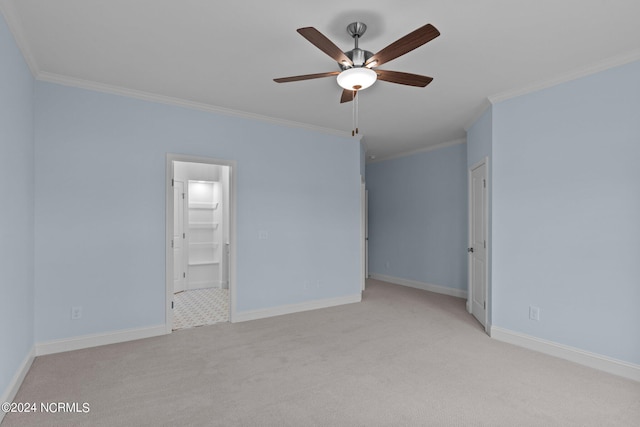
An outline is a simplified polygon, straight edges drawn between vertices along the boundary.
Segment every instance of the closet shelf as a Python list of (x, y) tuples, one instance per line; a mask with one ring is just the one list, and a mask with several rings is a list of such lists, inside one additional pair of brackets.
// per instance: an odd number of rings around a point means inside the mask
[(189, 180), (189, 189), (184, 215), (185, 226), (187, 230), (185, 243), (186, 261), (188, 272), (187, 279), (187, 287), (190, 289), (213, 286), (222, 280), (222, 253), (221, 249), (222, 239), (222, 232), (225, 227), (223, 216), (222, 188), (220, 182)]
[(218, 243), (212, 242), (198, 242), (194, 243), (189, 243), (190, 248), (191, 247), (198, 248), (211, 248), (216, 249), (219, 245)]
[(217, 202), (210, 203), (212, 202), (191, 202), (190, 200), (189, 205), (188, 204), (189, 209), (203, 209), (216, 210), (218, 206)]
[(215, 265), (220, 264), (220, 262), (218, 261), (189, 261), (188, 265), (191, 266), (196, 266)]
[(209, 228), (215, 230), (217, 229), (219, 225), (218, 223), (206, 222), (189, 222), (189, 228)]

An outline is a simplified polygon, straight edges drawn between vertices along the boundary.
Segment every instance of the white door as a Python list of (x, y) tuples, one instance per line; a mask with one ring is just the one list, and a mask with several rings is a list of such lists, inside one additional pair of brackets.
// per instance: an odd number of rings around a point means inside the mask
[(486, 327), (486, 309), (487, 251), (486, 247), (487, 231), (487, 168), (486, 161), (471, 169), (469, 186), (470, 196), (470, 204), (469, 208), (470, 218), (470, 245), (468, 249), (469, 257), (469, 285), (470, 311), (482, 325)]
[(365, 279), (369, 277), (369, 249), (368, 245), (369, 241), (368, 230), (368, 190), (365, 189)]
[(173, 271), (174, 289), (174, 293), (180, 292), (185, 290), (186, 276), (184, 242), (185, 237), (184, 222), (185, 202), (184, 183), (180, 181), (174, 181), (174, 216), (173, 239), (173, 250), (174, 266)]

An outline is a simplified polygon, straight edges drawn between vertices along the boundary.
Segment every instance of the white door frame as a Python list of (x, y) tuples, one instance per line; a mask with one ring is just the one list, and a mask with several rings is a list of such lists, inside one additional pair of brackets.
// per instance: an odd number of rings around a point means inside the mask
[[(485, 291), (484, 300), (486, 303), (484, 321), (485, 330), (488, 334), (490, 330), (489, 317), (489, 312), (491, 308), (491, 304), (489, 298), (489, 290), (490, 286), (489, 277), (489, 271), (491, 258), (490, 255), (491, 236), (489, 234), (489, 213), (490, 187), (489, 158), (485, 157), (468, 168), (468, 247), (472, 247), (472, 219), (473, 221), (472, 178), (473, 170), (484, 164), (486, 169), (486, 190), (485, 195), (486, 199), (484, 217), (485, 220), (483, 225), (485, 229), (486, 242), (485, 271)], [(468, 254), (468, 294), (466, 306), (468, 312), (472, 313), (473, 290), (472, 257)]]
[(360, 238), (361, 246), (361, 291), (365, 291), (367, 273), (366, 242), (366, 213), (367, 215), (366, 206), (366, 187), (364, 178), (361, 176), (360, 194), (361, 210), (361, 234)]
[[(186, 275), (184, 274), (187, 270), (186, 265), (186, 241), (183, 237), (182, 242), (182, 253), (180, 259), (181, 264), (180, 268), (183, 272), (183, 276), (181, 280), (182, 284), (182, 290), (186, 290)], [(186, 192), (187, 191), (185, 187), (184, 182), (180, 181), (175, 181), (175, 183), (178, 183), (182, 184), (182, 204), (181, 208), (182, 212), (182, 225), (183, 233), (186, 233), (185, 226), (185, 221), (187, 213), (187, 208), (185, 196)], [(176, 193), (175, 192), (176, 187), (177, 186), (173, 185), (174, 193), (173, 191), (174, 199), (174, 214), (175, 212), (175, 206), (176, 202), (175, 197)], [(175, 273), (175, 252), (174, 253), (173, 264), (174, 268), (173, 272)], [(173, 293), (177, 292), (175, 289), (176, 284), (174, 279), (173, 289)], [(175, 228), (173, 229), (174, 236), (172, 240), (176, 239)], [(172, 249), (175, 251), (175, 240)]]
[(174, 202), (174, 195), (172, 183), (174, 172), (173, 167), (175, 161), (191, 163), (199, 163), (224, 166), (229, 166), (229, 241), (230, 245), (228, 266), (229, 290), (230, 299), (229, 304), (229, 316), (230, 322), (234, 322), (236, 311), (236, 262), (237, 246), (236, 223), (237, 161), (167, 153), (166, 160), (165, 233), (166, 237), (165, 272), (166, 291), (165, 304), (165, 327), (166, 333), (172, 333), (173, 321), (172, 303), (173, 299), (173, 250), (172, 245), (174, 220), (173, 216)]

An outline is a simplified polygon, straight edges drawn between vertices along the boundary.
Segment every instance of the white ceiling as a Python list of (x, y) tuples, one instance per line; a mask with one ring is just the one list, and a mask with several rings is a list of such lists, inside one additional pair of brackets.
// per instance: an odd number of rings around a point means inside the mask
[(465, 137), (465, 130), (492, 97), (500, 98), (616, 64), (640, 58), (640, 0), (321, 0), (315, 2), (286, 0), (251, 1), (159, 0), (0, 0), (5, 16), (33, 72), (39, 79), (71, 82), (75, 79), (153, 94), (351, 134), (351, 104), (339, 104), (340, 89), (333, 77), (277, 85), (272, 78), (337, 70), (336, 63), (294, 31), (299, 27), (314, 26), (345, 51), (354, 47), (345, 27), (355, 19), (367, 23), (368, 29), (359, 47), (375, 52), (428, 22), (439, 29), (441, 37), (379, 68), (433, 76), (435, 80), (424, 89), (380, 82), (360, 94), (360, 127), (370, 154), (383, 158)]

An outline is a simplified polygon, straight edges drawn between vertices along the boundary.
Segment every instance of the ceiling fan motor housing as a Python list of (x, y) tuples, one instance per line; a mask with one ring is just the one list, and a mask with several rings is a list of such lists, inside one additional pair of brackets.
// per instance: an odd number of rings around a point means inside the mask
[(357, 48), (354, 49), (343, 53), (353, 62), (353, 65), (349, 65), (338, 63), (341, 70), (345, 70), (354, 67), (362, 67), (368, 59), (375, 55), (371, 52)]

